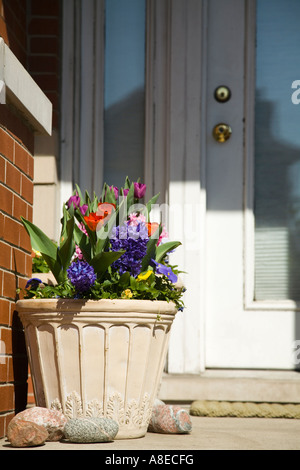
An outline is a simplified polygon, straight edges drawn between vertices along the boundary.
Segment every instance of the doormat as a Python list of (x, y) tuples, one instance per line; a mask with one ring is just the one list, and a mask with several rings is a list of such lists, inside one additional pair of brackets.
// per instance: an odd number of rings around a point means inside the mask
[(190, 414), (195, 416), (210, 417), (233, 417), (246, 418), (250, 417), (271, 418), (289, 418), (300, 419), (300, 404), (263, 403), (245, 402), (206, 401), (198, 400), (192, 403), (190, 409)]

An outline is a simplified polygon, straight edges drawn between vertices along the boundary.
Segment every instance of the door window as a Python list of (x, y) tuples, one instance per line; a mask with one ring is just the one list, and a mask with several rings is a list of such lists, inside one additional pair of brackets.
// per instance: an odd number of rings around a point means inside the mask
[(256, 73), (255, 138), (255, 300), (300, 300), (300, 109), (297, 90), (300, 86), (300, 79), (299, 56), (300, 30), (299, 26), (300, 10), (300, 0), (257, 0)]

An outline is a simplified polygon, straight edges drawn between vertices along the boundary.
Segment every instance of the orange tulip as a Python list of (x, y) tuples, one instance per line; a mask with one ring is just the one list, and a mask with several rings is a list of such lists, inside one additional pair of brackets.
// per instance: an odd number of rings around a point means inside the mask
[(96, 230), (98, 223), (105, 217), (96, 214), (95, 212), (92, 212), (88, 215), (90, 216), (85, 216), (84, 219), (90, 230), (95, 231), (97, 231)]
[(111, 215), (114, 210), (116, 209), (116, 205), (112, 203), (103, 202), (98, 204), (97, 215), (99, 215), (103, 217), (104, 218)]
[(155, 233), (159, 226), (159, 224), (155, 222), (153, 223), (146, 223), (146, 224), (148, 231), (148, 236), (150, 237)]

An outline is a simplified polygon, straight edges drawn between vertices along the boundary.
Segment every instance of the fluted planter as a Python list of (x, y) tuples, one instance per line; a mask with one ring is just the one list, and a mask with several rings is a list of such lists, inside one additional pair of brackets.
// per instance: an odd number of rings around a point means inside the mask
[(37, 406), (59, 409), (68, 417), (104, 416), (116, 420), (120, 426), (116, 439), (143, 437), (146, 433), (152, 410), (153, 402), (156, 397), (166, 357), (170, 330), (176, 311), (175, 304), (161, 301), (155, 301), (126, 299), (110, 300), (106, 299), (100, 300), (27, 299), (17, 301), (17, 308), (24, 328), (36, 402)]

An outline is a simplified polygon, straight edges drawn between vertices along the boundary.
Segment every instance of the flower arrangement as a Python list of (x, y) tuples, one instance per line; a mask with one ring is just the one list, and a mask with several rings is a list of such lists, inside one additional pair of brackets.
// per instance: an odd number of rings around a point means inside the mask
[(146, 204), (140, 202), (145, 195), (146, 185), (139, 182), (130, 182), (128, 176), (122, 189), (104, 184), (100, 199), (94, 194), (93, 199), (87, 192), (83, 195), (77, 184), (72, 196), (64, 205), (61, 221), (61, 231), (58, 245), (48, 238), (46, 234), (31, 222), (23, 218), (20, 218), (30, 237), (34, 254), (33, 273), (51, 271), (56, 281), (56, 285), (47, 285), (37, 277), (30, 279), (25, 287), (25, 298), (77, 298), (90, 299), (117, 298), (159, 300), (173, 301), (179, 310), (183, 309), (182, 295), (185, 288), (176, 285), (178, 272), (177, 267), (169, 265), (169, 253), (177, 248), (181, 243), (168, 240), (166, 231), (162, 224), (150, 222), (149, 217), (152, 205), (157, 201), (159, 193)]

